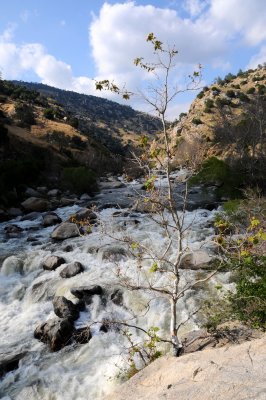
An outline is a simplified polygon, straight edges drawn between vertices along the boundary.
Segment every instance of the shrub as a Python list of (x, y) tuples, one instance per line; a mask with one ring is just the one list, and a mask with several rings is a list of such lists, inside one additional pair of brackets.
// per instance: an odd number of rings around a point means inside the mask
[(96, 182), (95, 175), (92, 171), (85, 167), (79, 166), (81, 167), (68, 167), (63, 169), (62, 178), (62, 185), (66, 188), (78, 193), (90, 192), (96, 190), (97, 187)]
[(235, 92), (236, 91), (229, 89), (231, 90), (227, 90), (226, 95), (230, 98), (235, 98), (236, 97)]
[(214, 91), (218, 93), (222, 92), (221, 91), (218, 87), (214, 86), (210, 89), (212, 89), (212, 91)]
[(79, 121), (78, 118), (74, 117), (70, 117), (68, 122), (69, 122), (70, 125), (76, 129), (78, 129), (79, 125)]
[(200, 118), (193, 118), (192, 121), (193, 124), (198, 125), (202, 124), (202, 122)]
[(252, 87), (247, 90), (247, 94), (254, 94), (256, 89), (254, 88), (256, 87)]
[(205, 102), (205, 106), (209, 108), (215, 107), (214, 106), (214, 101), (211, 99), (207, 99)]
[(204, 91), (202, 91), (198, 93), (197, 98), (202, 99), (204, 96)]
[(237, 97), (243, 102), (250, 102), (250, 100), (248, 96), (244, 93), (242, 92), (238, 92)]
[(238, 188), (241, 183), (241, 176), (236, 170), (232, 170), (230, 166), (223, 161), (218, 159), (215, 157), (211, 157), (204, 162), (201, 169), (198, 174), (192, 177), (189, 182), (190, 185), (200, 183), (208, 185), (215, 185), (219, 182), (219, 186), (217, 189), (217, 194), (220, 196), (228, 196), (232, 198), (241, 197)]
[(19, 125), (27, 127), (33, 125), (36, 123), (34, 114), (32, 106), (30, 106), (24, 103), (16, 103), (15, 106), (15, 119), (16, 117), (19, 121)]
[(217, 98), (215, 103), (217, 107), (221, 108), (227, 105), (229, 106), (231, 105), (231, 101), (230, 100), (223, 97), (218, 97), (220, 98)]
[(48, 119), (52, 120), (54, 119), (54, 115), (55, 113), (53, 109), (51, 108), (46, 108), (43, 112), (43, 116)]
[(228, 83), (232, 81), (232, 80), (236, 78), (236, 76), (231, 73), (229, 73), (225, 76), (224, 80), (227, 84)]
[(182, 111), (179, 115), (179, 122), (183, 117), (187, 116), (187, 113), (183, 112)]

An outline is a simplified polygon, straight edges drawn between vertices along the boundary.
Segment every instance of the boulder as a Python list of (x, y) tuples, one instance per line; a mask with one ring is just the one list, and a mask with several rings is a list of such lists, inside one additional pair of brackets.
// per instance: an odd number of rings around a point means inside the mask
[(57, 268), (61, 265), (65, 263), (65, 259), (63, 257), (55, 256), (54, 255), (46, 258), (43, 264), (43, 269), (51, 271), (56, 269)]
[(22, 273), (23, 271), (23, 261), (17, 257), (15, 256), (8, 256), (4, 261), (2, 265), (1, 272), (5, 275), (10, 275), (16, 273)]
[(87, 221), (91, 222), (97, 219), (97, 215), (94, 212), (87, 208), (83, 208), (77, 212), (70, 217), (70, 221), (73, 218), (78, 221), (89, 220)]
[(53, 305), (55, 314), (59, 317), (65, 319), (72, 321), (74, 321), (79, 318), (79, 305), (77, 305), (73, 303), (69, 300), (62, 296), (55, 296), (53, 300)]
[(46, 194), (48, 189), (46, 188), (48, 187), (43, 186), (41, 187), (37, 187), (37, 190), (39, 193)]
[(67, 222), (63, 222), (57, 227), (55, 229), (52, 233), (51, 236), (53, 239), (60, 240), (64, 240), (70, 238), (79, 236), (80, 234), (79, 230), (76, 224), (74, 223)]
[(74, 287), (70, 289), (71, 293), (76, 297), (79, 299), (84, 300), (86, 304), (90, 304), (92, 299), (92, 296), (95, 295), (100, 295), (100, 297), (103, 293), (103, 290), (101, 286), (97, 285), (93, 286), (88, 286)]
[(26, 353), (18, 353), (20, 354), (6, 355), (1, 354), (0, 369), (0, 377), (4, 376), (7, 373), (19, 368), (19, 361), (24, 357)]
[(120, 181), (112, 181), (108, 182), (100, 182), (99, 185), (100, 189), (116, 189), (125, 187), (126, 185)]
[(50, 226), (55, 225), (62, 222), (61, 218), (55, 213), (53, 212), (51, 212), (43, 216), (43, 225), (46, 227)]
[(106, 260), (114, 262), (116, 262), (127, 259), (129, 255), (126, 249), (122, 247), (118, 246), (110, 245), (108, 245), (101, 249), (100, 249), (99, 253), (101, 253), (102, 260)]
[(32, 188), (27, 188), (25, 191), (25, 195), (31, 197), (41, 197), (41, 194), (39, 192)]
[(70, 340), (74, 332), (74, 328), (72, 322), (66, 319), (61, 319), (56, 318), (48, 320), (48, 321), (37, 326), (34, 332), (34, 337), (39, 340), (49, 345), (51, 351), (57, 351), (59, 350), (68, 344), (70, 344)]
[(120, 289), (116, 289), (111, 293), (110, 298), (110, 300), (115, 304), (119, 306), (122, 306), (123, 304), (123, 291)]
[(80, 262), (74, 262), (68, 265), (60, 272), (60, 276), (63, 278), (70, 278), (84, 271), (84, 267), (83, 266)]
[(89, 342), (89, 341), (92, 337), (92, 335), (89, 327), (85, 327), (77, 329), (76, 329), (74, 333), (73, 338), (77, 343), (81, 344), (85, 344)]
[(85, 201), (87, 201), (91, 199), (91, 197), (86, 193), (85, 193), (80, 196), (80, 200)]
[(74, 199), (73, 199), (62, 197), (60, 201), (62, 207), (63, 206), (69, 206), (74, 204), (76, 200)]
[(48, 190), (47, 195), (50, 197), (56, 197), (61, 193), (59, 189), (53, 189), (49, 191)]
[(40, 212), (45, 211), (47, 210), (49, 206), (49, 202), (46, 200), (42, 198), (32, 197), (28, 198), (28, 199), (21, 203), (22, 207), (27, 211), (35, 211)]
[(5, 233), (10, 237), (17, 237), (23, 230), (22, 228), (14, 224), (13, 224), (6, 226), (4, 229)]

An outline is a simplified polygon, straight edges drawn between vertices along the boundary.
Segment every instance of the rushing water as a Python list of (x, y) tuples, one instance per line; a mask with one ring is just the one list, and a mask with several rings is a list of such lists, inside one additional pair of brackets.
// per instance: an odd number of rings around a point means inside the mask
[[(145, 305), (151, 298), (151, 293), (124, 292), (123, 305), (119, 306), (110, 301), (110, 295), (117, 286), (114, 273), (115, 268), (135, 271), (134, 266), (136, 262), (130, 255), (120, 254), (121, 243), (101, 233), (101, 223), (94, 227), (91, 234), (57, 243), (50, 241), (50, 234), (54, 227), (42, 228), (41, 217), (33, 221), (22, 221), (18, 218), (0, 225), (0, 252), (2, 260), (9, 256), (14, 256), (21, 260), (21, 269), (17, 268), (18, 260), (12, 258), (7, 266), (0, 271), (0, 325), (1, 333), (0, 356), (25, 353), (19, 363), (19, 368), (4, 375), (0, 383), (0, 395), (2, 399), (9, 400), (43, 399), (48, 400), (71, 400), (100, 399), (116, 384), (115, 377), (119, 371), (118, 366), (123, 364), (124, 337), (114, 330), (105, 333), (99, 331), (99, 323), (91, 326), (93, 336), (89, 343), (82, 345), (70, 345), (55, 353), (50, 353), (46, 345), (33, 338), (35, 326), (55, 316), (52, 304), (53, 295), (61, 295), (74, 300), (69, 288), (94, 284), (101, 285), (105, 292), (105, 302), (101, 301), (99, 296), (94, 296), (93, 302), (80, 314), (80, 318), (74, 323), (76, 327), (86, 326), (93, 321), (100, 321), (104, 319), (127, 320), (145, 327), (156, 326), (160, 327), (160, 333), (167, 332), (169, 325), (169, 313), (167, 301), (159, 297), (152, 299), (149, 312), (144, 315)], [(160, 253), (165, 247), (166, 239), (160, 227), (148, 214), (135, 213), (126, 213), (127, 207), (119, 214), (115, 208), (103, 208), (98, 214), (98, 218), (116, 237), (130, 236)], [(214, 233), (210, 225), (214, 212), (199, 209), (186, 213), (186, 222), (189, 227), (183, 242), (193, 251), (202, 248), (211, 249), (210, 238)], [(84, 272), (68, 279), (62, 279), (59, 274), (65, 265), (51, 272), (42, 270), (42, 261), (51, 254), (65, 257), (67, 263), (74, 261), (80, 261), (85, 268)], [(179, 319), (185, 317), (196, 305), (202, 293), (196, 290), (194, 294), (185, 296), (179, 304)], [(5, 238), (4, 227), (13, 223), (25, 229), (18, 238)], [(55, 210), (64, 221), (81, 207), (76, 205)], [(107, 196), (128, 196), (129, 188), (112, 193), (104, 192), (97, 198), (103, 200)], [(192, 278), (196, 272), (183, 271), (182, 278), (183, 282)], [(37, 238), (37, 242), (27, 242), (29, 235)], [(195, 318), (189, 325), (190, 329), (198, 325)], [(106, 258), (106, 250), (114, 255), (113, 259)]]

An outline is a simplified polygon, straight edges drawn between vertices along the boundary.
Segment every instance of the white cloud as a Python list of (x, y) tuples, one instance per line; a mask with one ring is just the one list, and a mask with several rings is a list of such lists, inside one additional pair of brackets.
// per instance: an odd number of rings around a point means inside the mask
[(60, 26), (63, 27), (67, 26), (66, 25), (66, 21), (65, 20), (61, 20), (60, 22)]
[[(99, 14), (93, 18), (89, 31), (90, 42), (96, 69), (96, 79), (112, 79), (121, 86), (126, 82), (130, 90), (142, 88), (143, 82), (148, 77), (133, 65), (134, 57), (143, 56), (148, 59), (153, 57), (151, 47), (145, 40), (146, 35), (153, 31), (165, 45), (175, 43), (178, 50), (178, 69), (174, 84), (182, 85), (183, 79), (195, 66), (199, 62), (206, 66), (228, 70), (230, 66), (230, 57), (238, 47), (243, 46), (255, 47), (258, 54), (252, 57), (250, 65), (254, 66), (265, 59), (266, 47), (266, 31), (264, 27), (266, 18), (266, 0), (183, 0), (182, 4), (190, 14), (191, 18), (182, 18), (176, 10), (168, 8), (159, 8), (152, 5), (137, 5), (134, 1), (112, 4), (105, 3), (102, 7)], [(39, 43), (16, 44), (13, 37), (14, 26), (9, 26), (0, 37), (0, 66), (4, 77), (22, 79), (28, 71), (33, 71), (43, 83), (88, 94), (100, 95), (118, 100), (114, 95), (106, 92), (95, 92), (93, 80), (89, 77), (74, 75), (71, 66), (52, 55)], [(132, 104), (142, 110), (146, 107), (141, 100), (137, 100)], [(66, 21), (61, 20), (59, 25), (64, 26)], [(171, 4), (179, 2), (172, 0)], [(257, 51), (260, 45), (262, 50)]]
[(20, 19), (25, 23), (27, 23), (31, 13), (27, 10), (23, 10), (25, 11), (22, 11), (20, 15)]
[(208, 4), (208, 0), (185, 0), (183, 6), (186, 11), (193, 17), (195, 17), (202, 13), (202, 11), (206, 8)]

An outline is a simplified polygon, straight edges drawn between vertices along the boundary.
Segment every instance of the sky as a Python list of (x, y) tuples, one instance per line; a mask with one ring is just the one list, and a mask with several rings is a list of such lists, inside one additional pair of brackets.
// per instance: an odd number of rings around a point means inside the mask
[[(175, 45), (178, 51), (176, 69), (170, 85), (183, 89), (189, 75), (199, 63), (203, 66), (203, 75), (201, 85), (211, 84), (217, 76), (223, 76), (229, 72), (237, 73), (239, 69), (255, 68), (258, 64), (266, 61), (266, 0), (141, 0), (131, 1), (107, 0), (2, 0), (0, 19), (0, 70), (3, 78), (39, 82), (65, 89), (104, 97), (122, 102), (117, 96), (111, 93), (95, 91), (94, 79), (109, 79), (121, 86), (125, 85), (130, 90), (135, 92), (143, 89), (146, 81), (152, 86), (153, 78), (134, 66), (133, 61), (136, 57), (153, 58), (152, 51), (145, 39), (151, 31), (167, 46)], [(176, 119), (180, 112), (186, 111), (196, 93), (189, 92), (178, 96), (169, 108), (168, 119)], [(129, 105), (141, 110), (152, 112), (150, 107), (141, 97), (131, 98)]]

